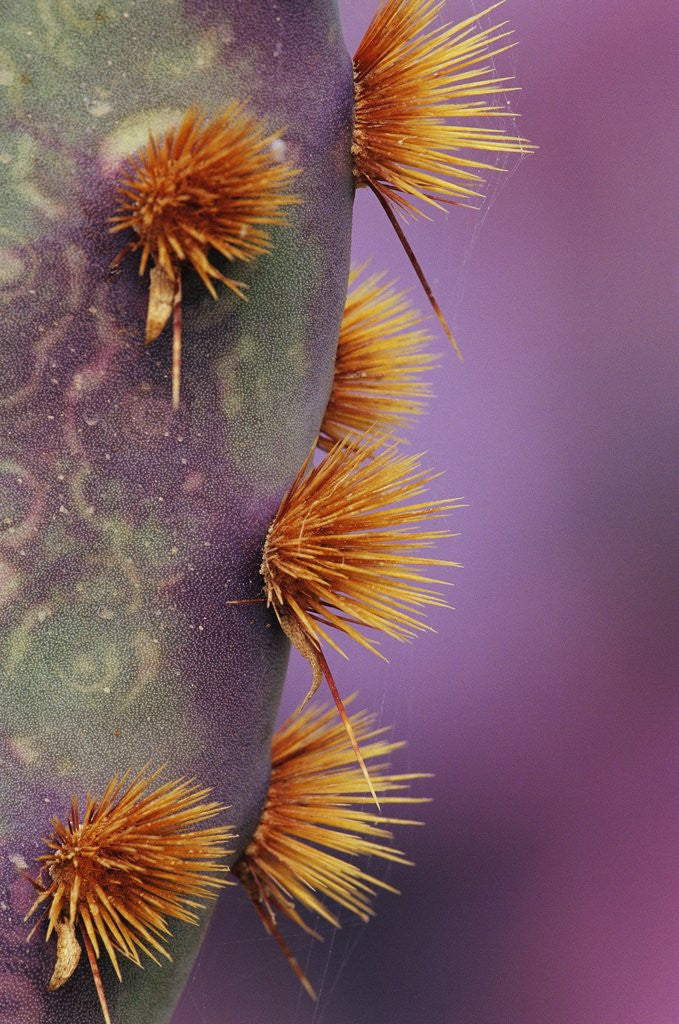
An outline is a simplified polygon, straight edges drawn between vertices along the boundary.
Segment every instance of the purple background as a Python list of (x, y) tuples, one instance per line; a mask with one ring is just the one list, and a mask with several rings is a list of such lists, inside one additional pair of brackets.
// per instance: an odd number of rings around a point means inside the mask
[[(429, 449), (428, 464), (447, 471), (436, 493), (466, 496), (471, 506), (454, 517), (461, 536), (441, 548), (466, 566), (455, 573), (455, 611), (430, 616), (439, 634), (404, 647), (388, 643), (389, 667), (353, 648), (349, 664), (333, 662), (344, 693), (360, 688), (362, 702), (411, 742), (395, 764), (436, 773), (418, 789), (435, 797), (423, 812), (427, 827), (398, 836), (418, 866), (387, 872), (404, 895), (379, 897), (377, 919), (367, 927), (350, 923), (321, 947), (295, 932), (290, 938), (322, 995), (318, 1008), (309, 1003), (240, 892), (231, 891), (214, 918), (210, 939), (173, 1024), (651, 1024), (675, 1024), (679, 1018), (678, 810), (679, 766), (676, 631), (677, 473), (676, 238), (677, 139), (676, 8), (670, 0), (573, 0), (566, 5), (538, 0), (511, 0), (500, 14), (510, 18), (521, 45), (498, 62), (503, 73), (515, 70), (523, 91), (511, 98), (524, 134), (539, 144), (539, 152), (492, 180), (483, 212), (451, 210), (447, 217), (412, 225), (408, 232), (462, 346), (466, 363), (458, 365), (438, 331), (435, 344), (444, 356), (431, 412), (412, 433), (414, 446)], [(423, 304), (413, 276), (375, 200), (361, 194), (355, 220), (355, 258), (390, 268)], [(349, 47), (354, 48), (374, 6), (366, 0), (341, 0)], [(307, 669), (294, 659), (285, 699), (291, 709), (306, 688)], [(445, 16), (460, 21), (473, 7), (463, 0), (446, 3)]]

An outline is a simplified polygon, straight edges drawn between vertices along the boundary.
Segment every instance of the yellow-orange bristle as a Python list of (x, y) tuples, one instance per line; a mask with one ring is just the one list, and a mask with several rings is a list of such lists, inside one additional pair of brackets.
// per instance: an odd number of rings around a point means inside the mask
[(463, 201), (480, 196), (481, 173), (494, 167), (474, 154), (480, 151), (489, 157), (496, 152), (530, 152), (533, 147), (522, 138), (504, 133), (501, 127), (478, 127), (473, 120), (512, 117), (505, 107), (487, 100), (507, 92), (507, 78), (496, 76), (491, 59), (512, 46), (506, 22), (483, 29), (477, 23), (501, 4), (496, 4), (456, 25), (433, 26), (443, 4), (437, 0), (385, 0), (372, 20), (354, 57), (356, 105), (353, 150), (356, 183), (372, 185), (390, 203), (405, 211), (424, 215), (416, 201), (440, 208), (441, 202)]
[(422, 620), (425, 606), (447, 606), (440, 592), (431, 585), (445, 582), (422, 575), (428, 567), (457, 565), (422, 553), (437, 540), (452, 536), (448, 530), (416, 528), (423, 524), (443, 517), (461, 506), (461, 499), (439, 499), (403, 504), (422, 494), (437, 474), (420, 469), (420, 455), (404, 455), (381, 434), (362, 437), (352, 435), (336, 443), (320, 464), (312, 469), (309, 457), (284, 499), (266, 538), (261, 569), (267, 600), (279, 615), (292, 615), (316, 645), (325, 640), (338, 649), (323, 627), (334, 627), (376, 654), (375, 641), (364, 636), (364, 629), (376, 630), (403, 642), (428, 629)]
[(285, 190), (299, 172), (276, 157), (275, 145), (280, 139), (281, 132), (268, 133), (242, 102), (233, 102), (211, 119), (202, 111), (192, 107), (177, 125), (158, 137), (150, 134), (147, 146), (130, 159), (117, 191), (117, 212), (111, 219), (113, 233), (131, 229), (137, 237), (122, 248), (115, 262), (131, 251), (140, 251), (140, 274), (151, 264), (151, 281), (145, 341), (155, 341), (174, 311), (173, 348), (173, 406), (178, 406), (181, 344), (180, 287), (181, 266), (191, 265), (211, 295), (216, 298), (215, 281), (221, 282), (240, 298), (245, 298), (245, 284), (224, 275), (212, 262), (214, 251), (230, 261), (250, 261), (273, 248), (269, 228), (286, 222), (286, 208), (299, 200)]
[(422, 375), (437, 365), (438, 359), (425, 350), (432, 337), (422, 326), (423, 318), (411, 305), (405, 292), (396, 290), (393, 283), (385, 283), (383, 273), (360, 278), (364, 268), (353, 268), (349, 280), (349, 289), (340, 329), (332, 391), (321, 428), (318, 444), (325, 451), (350, 434), (365, 433), (374, 428), (388, 432), (403, 427), (424, 410), (426, 400), (431, 394), (430, 384), (422, 380)]
[[(303, 919), (302, 912), (315, 913), (334, 926), (340, 926), (336, 914), (326, 906), (325, 899), (367, 921), (374, 913), (372, 904), (376, 889), (397, 892), (391, 886), (363, 870), (355, 860), (358, 855), (371, 856), (404, 865), (411, 864), (404, 854), (392, 847), (390, 826), (419, 824), (411, 820), (389, 817), (381, 818), (363, 807), (369, 794), (364, 777), (354, 761), (354, 753), (333, 710), (313, 704), (287, 721), (275, 735), (272, 747), (272, 768), (268, 795), (259, 826), (233, 872), (241, 879), (268, 930), (275, 936), (298, 977), (312, 995), (313, 990), (278, 932), (275, 916), (278, 911), (316, 938), (320, 938)], [(383, 805), (424, 803), (408, 793), (409, 781), (427, 776), (419, 774), (392, 775), (384, 759), (403, 744), (385, 739), (385, 729), (375, 728), (375, 716), (360, 712), (350, 716), (351, 725), (362, 746), (366, 761), (371, 762), (371, 778)]]
[(196, 827), (226, 810), (220, 803), (206, 801), (209, 791), (184, 778), (150, 788), (160, 775), (145, 768), (133, 778), (129, 773), (113, 778), (98, 801), (88, 794), (82, 817), (77, 799), (72, 800), (68, 823), (53, 819), (51, 838), (44, 841), (50, 852), (38, 858), (42, 870), (46, 869), (51, 883), (44, 886), (40, 877), (31, 880), (40, 893), (27, 918), (44, 902), (49, 900), (47, 940), (53, 931), (58, 932), (57, 963), (50, 987), (57, 988), (66, 982), (77, 966), (79, 955), (75, 933), (76, 926), (86, 947), (105, 1020), (109, 1017), (97, 964), (103, 947), (120, 979), (119, 954), (141, 967), (140, 951), (159, 963), (153, 951), (171, 959), (166, 947), (170, 934), (168, 917), (196, 924), (202, 899), (213, 899), (226, 884), (224, 858), (231, 852), (226, 845), (235, 837), (228, 827)]
[(118, 212), (112, 219), (114, 233), (129, 228), (139, 237), (129, 245), (134, 251), (141, 250), (141, 273), (152, 259), (173, 281), (180, 263), (191, 264), (214, 296), (213, 280), (221, 280), (238, 293), (243, 286), (224, 278), (207, 257), (211, 248), (230, 260), (248, 261), (272, 249), (268, 227), (286, 222), (285, 208), (298, 200), (284, 191), (298, 172), (288, 164), (277, 160), (271, 145), (281, 137), (279, 132), (267, 134), (243, 103), (233, 102), (221, 113), (208, 119), (206, 114), (192, 107), (177, 126), (169, 129), (160, 139), (150, 135), (148, 146), (133, 157), (118, 191)]
[(501, 127), (478, 126), (473, 119), (495, 120), (514, 116), (504, 107), (489, 99), (507, 92), (506, 77), (497, 77), (492, 64), (493, 57), (512, 47), (505, 22), (485, 29), (479, 27), (478, 21), (501, 5), (503, 0), (455, 25), (433, 26), (444, 4), (438, 0), (384, 0), (373, 18), (354, 57), (355, 110), (352, 152), (356, 185), (369, 187), (381, 203), (422, 285), (433, 310), (460, 360), (460, 350), (423, 270), (398, 221), (396, 213), (426, 216), (425, 210), (460, 204), (482, 197), (483, 172), (499, 169), (487, 161), (496, 153), (529, 153), (535, 148), (524, 139), (504, 132)]

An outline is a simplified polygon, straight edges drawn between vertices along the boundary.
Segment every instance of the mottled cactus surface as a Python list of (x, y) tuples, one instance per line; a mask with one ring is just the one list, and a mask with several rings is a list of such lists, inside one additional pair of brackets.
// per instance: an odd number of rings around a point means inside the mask
[[(66, 816), (71, 795), (101, 791), (114, 773), (167, 763), (171, 777), (194, 776), (226, 805), (238, 852), (249, 842), (266, 794), (272, 732), (288, 654), (288, 644), (264, 603), (228, 604), (262, 596), (261, 549), (274, 514), (318, 433), (332, 382), (333, 360), (347, 281), (353, 184), (351, 167), (352, 75), (334, 0), (154, 0), (0, 0), (0, 767), (0, 1024), (94, 1024), (102, 1017), (90, 971), (84, 964), (58, 992), (47, 992), (56, 954), (40, 930), (29, 944), (23, 917), (36, 895), (16, 867), (34, 868), (53, 815)], [(149, 129), (162, 132), (194, 104), (211, 116), (233, 99), (247, 100), (268, 131), (283, 130), (280, 156), (302, 170), (293, 187), (302, 202), (289, 210), (289, 225), (272, 230), (273, 252), (236, 271), (249, 286), (246, 303), (221, 286), (215, 302), (192, 271), (184, 273), (182, 401), (177, 414), (171, 408), (169, 331), (148, 348), (143, 345), (149, 279), (138, 276), (138, 257), (110, 265), (126, 238), (108, 234), (117, 176), (125, 156), (147, 142)], [(122, 986), (102, 956), (102, 974), (114, 1024), (166, 1023), (201, 940), (202, 930), (172, 922), (174, 963), (160, 970), (147, 960), (143, 971), (124, 961)]]

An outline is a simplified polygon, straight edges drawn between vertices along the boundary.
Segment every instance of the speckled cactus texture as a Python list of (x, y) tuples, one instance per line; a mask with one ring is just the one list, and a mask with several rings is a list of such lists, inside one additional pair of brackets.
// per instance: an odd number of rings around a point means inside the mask
[[(353, 192), (350, 158), (352, 77), (334, 0), (2, 0), (0, 28), (0, 1024), (96, 1024), (102, 1017), (85, 957), (71, 981), (55, 994), (46, 991), (55, 956), (40, 930), (29, 944), (23, 917), (35, 895), (16, 867), (34, 864), (53, 814), (65, 817), (71, 795), (100, 790), (115, 772), (167, 763), (169, 777), (194, 776), (226, 804), (242, 850), (256, 823), (268, 781), (270, 741), (289, 650), (272, 614), (261, 603), (229, 605), (228, 601), (261, 597), (261, 546), (278, 505), (315, 439), (329, 393), (339, 321), (346, 291)], [(112, 271), (110, 262), (125, 239), (108, 234), (115, 185), (123, 158), (195, 104), (214, 114), (232, 99), (248, 99), (269, 130), (284, 129), (284, 157), (303, 170), (294, 187), (304, 202), (291, 210), (289, 226), (274, 229), (274, 253), (236, 271), (250, 285), (248, 303), (221, 289), (216, 303), (192, 273), (184, 273), (184, 348), (181, 410), (171, 413), (169, 330), (148, 349), (142, 344), (148, 287), (131, 255)], [(203, 933), (172, 923), (174, 964), (141, 970), (124, 961), (122, 986), (101, 959), (114, 1024), (167, 1023)]]

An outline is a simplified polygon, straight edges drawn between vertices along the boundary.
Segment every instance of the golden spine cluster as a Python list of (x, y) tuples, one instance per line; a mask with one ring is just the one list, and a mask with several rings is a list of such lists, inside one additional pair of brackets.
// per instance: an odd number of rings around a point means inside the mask
[[(511, 90), (506, 84), (511, 78), (496, 76), (492, 59), (514, 45), (504, 22), (484, 29), (479, 26), (482, 19), (502, 5), (503, 0), (455, 25), (436, 23), (444, 4), (441, 0), (382, 0), (354, 56), (355, 120), (352, 152), (356, 185), (369, 187), (383, 207), (408, 256), (440, 324), (459, 356), (459, 349), (421, 267), (403, 232), (396, 213), (427, 216), (417, 203), (440, 210), (482, 197), (483, 172), (500, 169), (477, 154), (528, 153), (534, 148), (526, 139), (505, 133), (499, 120), (516, 116), (493, 100)], [(477, 126), (476, 119), (488, 120), (493, 126)]]
[(481, 172), (498, 169), (492, 164), (475, 157), (474, 152), (525, 152), (529, 145), (525, 139), (505, 133), (501, 127), (480, 127), (474, 123), (479, 118), (492, 121), (513, 116), (505, 106), (487, 102), (488, 98), (506, 94), (508, 78), (495, 75), (492, 59), (512, 46), (506, 22), (480, 29), (482, 19), (500, 6), (499, 2), (455, 25), (436, 25), (437, 16), (445, 5), (439, 0), (385, 0), (372, 20), (354, 57), (356, 106), (353, 150), (356, 183), (374, 187), (389, 203), (415, 215), (425, 215), (415, 200), (441, 210), (444, 202), (480, 198)]
[[(213, 899), (227, 882), (225, 860), (234, 835), (227, 826), (198, 827), (206, 821), (222, 815), (227, 809), (217, 802), (205, 802), (210, 791), (185, 778), (166, 782), (151, 788), (162, 772), (143, 769), (133, 778), (129, 773), (112, 779), (98, 800), (88, 794), (82, 815), (76, 796), (72, 798), (68, 821), (52, 818), (52, 834), (45, 842), (50, 852), (38, 858), (42, 869), (37, 879), (29, 878), (39, 894), (26, 919), (47, 904), (38, 924), (47, 919), (46, 942), (54, 931), (57, 936), (57, 958), (49, 989), (57, 989), (67, 982), (78, 965), (81, 953), (78, 934), (85, 945), (105, 1022), (111, 1021), (98, 965), (102, 947), (121, 981), (119, 954), (141, 967), (140, 952), (159, 964), (158, 955), (172, 959), (166, 947), (171, 935), (166, 919), (170, 918), (198, 925), (197, 911), (205, 899)], [(42, 882), (45, 871), (50, 882)]]
[(431, 393), (431, 384), (422, 377), (438, 365), (438, 357), (426, 350), (432, 338), (419, 312), (411, 304), (405, 291), (397, 291), (393, 282), (385, 282), (383, 273), (363, 275), (365, 268), (355, 268), (350, 271), (348, 294), (340, 327), (332, 392), (319, 433), (318, 446), (327, 453), (335, 443), (351, 436), (377, 430), (398, 440), (394, 432), (409, 425), (413, 417), (424, 412)]
[(245, 104), (233, 102), (211, 119), (199, 109), (191, 109), (159, 139), (151, 134), (146, 148), (131, 157), (117, 191), (117, 214), (111, 218), (111, 233), (132, 230), (137, 236), (120, 251), (114, 264), (129, 252), (141, 251), (140, 274), (151, 264), (149, 299), (145, 342), (155, 341), (173, 315), (173, 407), (179, 407), (181, 359), (181, 265), (190, 264), (214, 299), (218, 298), (214, 283), (220, 281), (241, 299), (246, 299), (246, 285), (222, 274), (210, 257), (211, 249), (229, 261), (249, 262), (272, 249), (269, 227), (286, 223), (286, 208), (300, 200), (285, 191), (299, 171), (276, 158), (274, 144), (281, 139), (281, 132), (267, 133)]
[[(242, 881), (267, 930), (277, 939), (309, 995), (316, 994), (278, 931), (276, 913), (283, 914), (315, 938), (319, 937), (303, 918), (300, 911), (316, 914), (337, 928), (341, 922), (319, 897), (319, 894), (367, 922), (373, 914), (372, 897), (378, 889), (397, 893), (396, 889), (362, 869), (356, 858), (365, 855), (400, 864), (410, 864), (404, 854), (392, 846), (391, 826), (420, 824), (408, 819), (375, 816), (374, 810), (365, 810), (366, 791), (364, 778), (357, 768), (342, 725), (336, 721), (334, 710), (315, 705), (290, 718), (281, 728), (273, 740), (271, 777), (267, 801), (257, 830), (234, 871)], [(375, 716), (361, 711), (351, 716), (352, 729), (363, 745), (365, 760), (373, 764), (372, 781), (383, 805), (421, 804), (424, 800), (408, 795), (408, 784), (422, 775), (412, 773), (400, 775), (390, 774), (386, 758), (404, 744), (386, 739), (384, 728), (375, 728)]]

